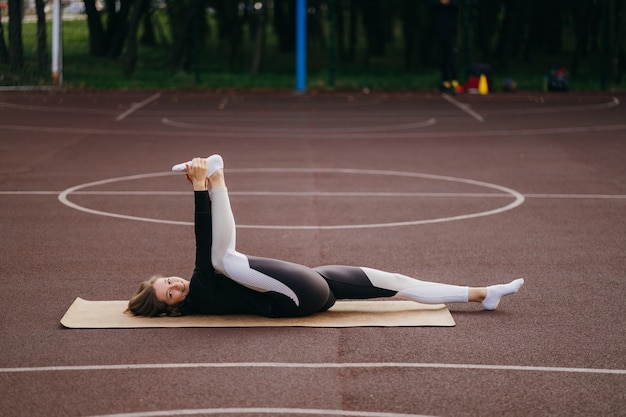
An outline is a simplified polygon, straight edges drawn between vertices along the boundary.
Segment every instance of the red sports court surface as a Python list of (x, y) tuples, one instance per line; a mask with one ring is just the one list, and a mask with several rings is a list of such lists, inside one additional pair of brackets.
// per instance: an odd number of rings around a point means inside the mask
[[(297, 416), (598, 416), (626, 415), (625, 287), (626, 271), (626, 115), (624, 94), (554, 94), (524, 93), (450, 97), (423, 93), (347, 93), (296, 95), (290, 93), (86, 92), (57, 93), (0, 93), (1, 302), (4, 310), (0, 341), (1, 416), (156, 416), (160, 415)], [(188, 277), (193, 270), (193, 201), (186, 181), (167, 172), (172, 164), (213, 153), (222, 153), (238, 229), (238, 248), (245, 253), (294, 261), (311, 266), (335, 263), (375, 267), (430, 280), (467, 285), (487, 285), (526, 277), (521, 292), (504, 300), (496, 312), (482, 311), (478, 305), (448, 305), (457, 324), (451, 328), (299, 328), (67, 330), (58, 322), (76, 296), (93, 300), (128, 299), (142, 280), (157, 272)]]

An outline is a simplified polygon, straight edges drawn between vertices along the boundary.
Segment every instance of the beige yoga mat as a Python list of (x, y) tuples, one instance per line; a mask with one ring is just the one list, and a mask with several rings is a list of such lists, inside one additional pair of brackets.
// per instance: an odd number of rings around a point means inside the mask
[(339, 301), (328, 311), (305, 317), (293, 318), (268, 318), (251, 315), (193, 315), (177, 317), (161, 317), (153, 318), (133, 316), (124, 312), (127, 307), (127, 301), (89, 301), (78, 297), (71, 305), (62, 319), (61, 324), (68, 328), (141, 328), (190, 327), (335, 327), (405, 327), (428, 326), (454, 326), (455, 323), (448, 309), (444, 304), (426, 305), (408, 301)]

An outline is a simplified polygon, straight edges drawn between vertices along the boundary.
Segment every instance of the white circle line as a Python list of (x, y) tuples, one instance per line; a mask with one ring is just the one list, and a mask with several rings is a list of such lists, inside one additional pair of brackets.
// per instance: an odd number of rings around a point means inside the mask
[(185, 225), (192, 225), (192, 222), (163, 220), (132, 216), (113, 213), (90, 209), (71, 202), (67, 196), (77, 190), (85, 188), (108, 184), (115, 182), (132, 180), (159, 177), (160, 176), (171, 175), (171, 173), (161, 173), (154, 173), (133, 175), (124, 177), (112, 178), (78, 185), (67, 189), (61, 192), (58, 196), (58, 200), (65, 205), (76, 210), (91, 214), (122, 219), (148, 222), (164, 224)]
[[(231, 126), (205, 125), (175, 121), (168, 118), (162, 118), (161, 123), (168, 126), (184, 129), (199, 129), (208, 133), (212, 132), (249, 133), (257, 135), (262, 133), (273, 134), (294, 134), (302, 133), (303, 129), (298, 127), (290, 128), (273, 128), (251, 127), (240, 126), (240, 127)], [(310, 134), (331, 134), (354, 133), (383, 132), (387, 132), (399, 130), (406, 130), (431, 126), (437, 123), (435, 118), (430, 118), (424, 121), (398, 124), (365, 127), (367, 126), (357, 127), (331, 128), (312, 128), (306, 131)]]
[[(411, 197), (450, 198), (510, 198), (512, 195), (505, 193), (470, 193), (430, 192), (333, 192), (313, 191), (309, 192), (257, 191), (229, 191), (229, 196), (274, 197), (336, 197), (341, 198), (352, 197), (392, 197), (397, 198), (404, 197), (413, 198)], [(71, 193), (75, 195), (124, 196), (182, 196), (189, 195), (189, 192), (179, 191), (79, 191)], [(45, 193), (57, 195), (59, 191)]]
[[(524, 196), (517, 191), (498, 185), (469, 179), (446, 176), (398, 171), (346, 169), (322, 168), (249, 168), (247, 169), (231, 169), (230, 172), (277, 173), (309, 173), (313, 172), (396, 176), (437, 180), (461, 183), (498, 190), (514, 198), (513, 202), (498, 208), (481, 212), (431, 219), (384, 223), (345, 225), (311, 226), (257, 225), (237, 225), (237, 228), (246, 229), (300, 230), (337, 230), (411, 226), (430, 224), (470, 219), (498, 214), (516, 208), (524, 202)], [(71, 193), (85, 188), (117, 182), (171, 175), (170, 171), (157, 173), (142, 174), (113, 178), (82, 184), (66, 189), (59, 194), (58, 199), (61, 203), (71, 208), (91, 214), (123, 219), (165, 224), (180, 225), (193, 225), (193, 222), (164, 220), (119, 214), (86, 208), (70, 201), (68, 197)]]
[[(311, 196), (334, 197), (391, 197), (454, 198), (504, 198), (511, 196), (505, 193), (448, 193), (426, 192), (405, 193), (399, 192), (290, 192), (264, 191), (230, 191), (230, 196), (270, 196), (293, 197)], [(72, 195), (127, 196), (187, 196), (190, 192), (180, 191), (74, 191)], [(604, 200), (617, 200), (626, 199), (626, 194), (548, 194), (544, 193), (540, 194), (527, 193), (523, 194), (526, 199), (531, 198), (546, 199), (581, 199)], [(63, 191), (52, 191), (22, 190), (18, 191), (0, 190), (0, 195), (35, 195), (50, 195), (57, 196)]]
[(90, 417), (156, 417), (163, 416), (182, 415), (186, 416), (191, 415), (207, 414), (211, 415), (240, 414), (264, 414), (279, 415), (286, 414), (331, 416), (350, 417), (430, 417), (425, 415), (383, 412), (341, 410), (321, 409), (286, 408), (253, 407), (249, 408), (217, 408), (166, 410), (139, 412), (108, 414), (93, 416)]

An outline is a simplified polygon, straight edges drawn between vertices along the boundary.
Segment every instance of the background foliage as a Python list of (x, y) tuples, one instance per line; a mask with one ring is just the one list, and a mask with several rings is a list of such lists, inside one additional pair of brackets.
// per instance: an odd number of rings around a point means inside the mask
[[(293, 88), (295, 36), (295, 0), (83, 0), (84, 13), (64, 15), (64, 85), (95, 87), (208, 88)], [(491, 64), (496, 79), (515, 78), (520, 88), (541, 88), (543, 77), (553, 65), (566, 65), (573, 89), (620, 87), (625, 67), (624, 44), (626, 21), (626, 0), (460, 0), (459, 31), (459, 63), (462, 70), (472, 63), (485, 62)], [(436, 55), (428, 0), (307, 0), (308, 77), (310, 89), (357, 89), (367, 88), (402, 89), (434, 88), (438, 80)], [(3, 17), (0, 27), (0, 85), (50, 84), (49, 56), (50, 20), (44, 0), (33, 0), (33, 8), (21, 14), (25, 0), (8, 0), (0, 10)]]

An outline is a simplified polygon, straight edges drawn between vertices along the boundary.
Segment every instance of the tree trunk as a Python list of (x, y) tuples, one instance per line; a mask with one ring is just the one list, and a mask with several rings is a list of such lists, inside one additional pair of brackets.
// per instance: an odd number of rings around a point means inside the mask
[(404, 0), (402, 6), (403, 6), (402, 13), (402, 23), (404, 42), (404, 61), (405, 69), (410, 70), (414, 70), (416, 67), (417, 51), (417, 40), (418, 38), (417, 34), (418, 28), (418, 4), (411, 0)]
[(493, 54), (499, 65), (505, 68), (511, 60), (518, 57), (524, 53), (524, 51), (529, 51), (528, 46), (528, 39), (526, 35), (529, 17), (527, 0), (510, 0), (506, 2), (504, 17), (499, 29)]
[(380, 56), (384, 55), (387, 44), (391, 37), (391, 18), (387, 3), (383, 4), (377, 0), (361, 0), (361, 15), (363, 19), (363, 24), (367, 42), (367, 50), (368, 58), (371, 56)]
[(45, 72), (48, 66), (47, 51), (46, 26), (46, 22), (44, 6), (44, 0), (35, 0), (37, 19), (37, 46), (38, 66), (40, 71)]
[(322, 47), (326, 47), (326, 40), (323, 28), (323, 15), (321, 5), (319, 0), (307, 0), (307, 8), (311, 8), (315, 10), (315, 13), (307, 13), (307, 44), (310, 49), (314, 45)]
[(116, 22), (115, 27), (109, 32), (113, 35), (111, 44), (107, 55), (111, 58), (117, 58), (121, 55), (129, 29), (129, 18), (131, 3), (134, 3), (134, 0), (120, 0), (120, 9), (116, 16)]
[(191, 32), (193, 29), (193, 21), (195, 13), (193, 8), (190, 7), (182, 20), (182, 24), (178, 25), (178, 32), (175, 36), (170, 63), (170, 70), (173, 72), (180, 66), (187, 70), (189, 69), (190, 55), (191, 50), (189, 46), (191, 42)]
[(348, 61), (353, 62), (355, 58), (356, 54), (357, 33), (358, 17), (358, 6), (355, 0), (349, 0), (349, 32)]
[(128, 30), (127, 43), (125, 55), (123, 72), (125, 76), (129, 76), (133, 74), (136, 68), (137, 56), (137, 33), (142, 13), (145, 9), (146, 0), (134, 0), (134, 3), (132, 7), (131, 15)]
[(0, 11), (0, 64), (7, 64), (9, 60), (8, 55), (8, 51), (4, 35), (4, 29), (2, 23), (2, 17), (1, 8)]
[(590, 9), (587, 0), (572, 0), (570, 4), (574, 31), (574, 38), (575, 40), (574, 51), (570, 68), (570, 73), (573, 77), (578, 75), (581, 60), (587, 56), (589, 44), (589, 23), (590, 17), (588, 13)]
[(282, 53), (293, 53), (295, 49), (295, 4), (294, 0), (275, 0), (274, 5), (274, 26), (277, 38), (278, 38), (279, 51)]
[[(475, 46), (479, 48), (481, 52), (481, 58), (482, 62), (491, 62), (493, 57), (493, 49), (492, 40), (494, 35), (497, 31), (498, 14), (500, 4), (490, 1), (485, 2), (476, 2), (477, 20), (475, 30)], [(508, 33), (504, 30), (509, 26), (503, 23), (501, 35)], [(507, 10), (506, 15), (510, 21), (511, 14)]]
[(611, 60), (611, 68), (610, 75), (613, 82), (617, 84), (621, 82), (622, 75), (623, 61), (620, 65), (620, 57), (623, 53), (622, 47), (625, 35), (626, 17), (626, 0), (622, 0), (621, 7), (618, 14), (620, 19), (616, 25), (616, 32), (614, 40), (613, 50)]
[(106, 56), (105, 37), (105, 32), (100, 18), (100, 14), (96, 8), (94, 0), (84, 0), (89, 36), (89, 49), (90, 55), (98, 57)]
[(264, 4), (258, 14), (258, 20), (256, 24), (256, 31), (254, 52), (253, 56), (251, 72), (254, 76), (255, 75), (259, 74), (262, 61), (265, 44), (265, 28), (267, 13), (267, 4)]
[(344, 4), (343, 0), (336, 0), (334, 3), (335, 10), (336, 34), (336, 38), (338, 54), (340, 60), (345, 60), (346, 56), (345, 33), (345, 21)]
[(140, 40), (142, 44), (147, 45), (156, 46), (156, 41), (155, 28), (152, 19), (152, 11), (149, 7), (143, 18), (143, 27), (144, 29), (143, 34)]
[(108, 55), (119, 24), (119, 14), (117, 8), (117, 0), (105, 0), (105, 7), (104, 12), (106, 13), (105, 26), (103, 26), (104, 30), (103, 39), (103, 45), (106, 57)]
[(8, 0), (9, 22), (9, 63), (12, 69), (20, 69), (24, 66), (23, 51), (22, 26), (22, 0)]

